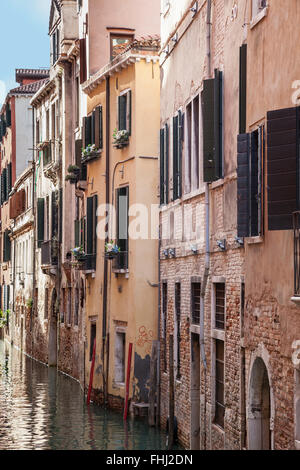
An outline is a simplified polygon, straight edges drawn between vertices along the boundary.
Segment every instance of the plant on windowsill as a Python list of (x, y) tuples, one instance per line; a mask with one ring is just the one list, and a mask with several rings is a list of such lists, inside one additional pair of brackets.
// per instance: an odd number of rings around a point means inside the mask
[(77, 247), (72, 250), (71, 250), (73, 254), (74, 258), (78, 264), (85, 262), (87, 257), (85, 251), (84, 251), (82, 246), (78, 247)]
[(27, 307), (29, 310), (30, 311), (32, 310), (33, 304), (33, 299), (31, 298), (29, 298), (26, 303)]
[(129, 132), (126, 130), (122, 130), (118, 131), (116, 128), (113, 133), (114, 143), (113, 141), (113, 146), (116, 148), (121, 149), (129, 144)]
[(82, 148), (82, 155), (81, 159), (83, 163), (87, 162), (94, 159), (98, 158), (100, 154), (100, 149), (97, 148), (95, 144), (89, 144), (86, 148)]
[(112, 241), (110, 242), (105, 244), (105, 255), (106, 259), (112, 260), (116, 258), (120, 252), (120, 248)]
[(75, 184), (78, 182), (80, 175), (80, 169), (78, 166), (74, 165), (69, 165), (68, 169), (68, 173), (65, 178), (65, 181), (69, 181), (71, 184)]

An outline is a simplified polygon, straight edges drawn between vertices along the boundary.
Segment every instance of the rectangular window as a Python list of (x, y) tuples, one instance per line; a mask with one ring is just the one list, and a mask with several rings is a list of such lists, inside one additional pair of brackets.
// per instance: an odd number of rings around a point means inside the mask
[(216, 69), (214, 79), (204, 80), (204, 86), (202, 94), (203, 135), (203, 181), (209, 183), (217, 180), (223, 177), (223, 73)]
[(93, 354), (94, 344), (96, 340), (96, 323), (91, 323), (90, 336), (90, 354), (89, 359), (91, 363), (93, 356)]
[(243, 44), (240, 48), (240, 67), (239, 100), (239, 133), (243, 135), (246, 131), (246, 122), (247, 88), (247, 44)]
[(120, 249), (119, 260), (119, 269), (128, 269), (128, 251), (129, 247), (128, 240), (128, 222), (129, 200), (129, 187), (125, 187), (123, 188), (117, 189), (117, 244)]
[(191, 298), (192, 308), (192, 323), (198, 325), (200, 324), (200, 308), (201, 288), (201, 284), (198, 282), (193, 282), (191, 286), (191, 294), (192, 300)]
[(115, 357), (114, 378), (116, 383), (120, 383), (121, 384), (125, 383), (125, 355), (126, 341), (126, 337), (125, 333), (121, 332), (116, 332), (115, 343)]
[(167, 284), (166, 282), (162, 284), (162, 319), (163, 323), (162, 327), (163, 345), (163, 364), (164, 370), (166, 373), (167, 369), (167, 318), (167, 300), (168, 291)]
[(80, 84), (84, 83), (87, 79), (87, 62), (86, 43), (86, 38), (82, 38), (81, 40), (80, 38)]
[(175, 308), (176, 334), (177, 338), (176, 349), (177, 374), (177, 376), (178, 381), (181, 377), (181, 364), (180, 355), (181, 333), (180, 329), (181, 325), (181, 284), (176, 282), (175, 287)]
[(191, 192), (191, 183), (192, 161), (192, 103), (189, 103), (186, 109), (186, 131), (185, 154), (185, 193), (187, 194)]
[(215, 368), (216, 366), (215, 384), (216, 386), (215, 391), (215, 423), (219, 425), (222, 428), (224, 428), (225, 405), (224, 392), (224, 342), (219, 340), (215, 340), (216, 354), (216, 361)]
[(264, 130), (264, 126), (261, 126), (250, 134), (243, 134), (238, 136), (238, 191), (237, 195), (238, 213), (238, 236), (245, 237), (257, 236), (262, 235), (264, 231), (263, 208), (263, 185), (264, 163), (265, 143)]
[(132, 95), (131, 90), (130, 90), (123, 94), (118, 97), (118, 129), (121, 130), (126, 130), (130, 133), (128, 134), (131, 135), (131, 117)]
[(45, 210), (45, 201), (43, 198), (39, 198), (37, 201), (37, 235), (38, 247), (42, 247), (41, 246), (44, 241), (45, 223), (45, 214), (44, 216)]
[(75, 89), (76, 105), (75, 118), (76, 116), (75, 126), (77, 127), (79, 126), (80, 118), (80, 88), (79, 77), (76, 77), (75, 80)]
[(49, 311), (49, 289), (47, 288), (45, 288), (45, 292), (44, 307), (44, 319), (48, 319)]
[(169, 200), (169, 125), (165, 124), (164, 128), (160, 130), (160, 205), (168, 204)]
[(133, 35), (121, 35), (111, 34), (110, 37), (111, 61), (113, 59), (124, 51), (127, 46), (133, 41), (134, 37)]
[(177, 116), (173, 118), (173, 200), (181, 198), (182, 192), (182, 153), (183, 131), (183, 116), (180, 110)]
[(11, 259), (11, 246), (10, 233), (7, 229), (4, 233), (3, 238), (3, 262), (9, 262)]
[(97, 195), (87, 198), (87, 213), (86, 236), (86, 242), (87, 264), (87, 269), (95, 270), (96, 268), (97, 241), (97, 217), (98, 197)]
[(223, 283), (219, 283), (215, 284), (215, 328), (218, 329), (224, 330), (225, 328), (225, 284)]

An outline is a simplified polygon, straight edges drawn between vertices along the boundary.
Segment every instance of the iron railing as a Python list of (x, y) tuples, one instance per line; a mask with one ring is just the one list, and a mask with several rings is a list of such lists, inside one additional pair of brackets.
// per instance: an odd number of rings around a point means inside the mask
[(96, 269), (96, 254), (86, 254), (83, 261), (80, 262), (79, 266), (79, 270), (84, 271), (95, 271)]
[(128, 252), (121, 252), (117, 254), (113, 261), (112, 267), (114, 271), (123, 270), (127, 270), (128, 268)]
[(295, 296), (300, 296), (300, 211), (298, 211), (293, 213), (294, 238), (294, 292)]

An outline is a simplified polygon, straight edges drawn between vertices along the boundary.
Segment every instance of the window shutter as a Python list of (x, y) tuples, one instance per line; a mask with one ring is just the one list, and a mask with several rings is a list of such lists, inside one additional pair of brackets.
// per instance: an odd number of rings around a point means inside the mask
[(164, 171), (165, 165), (164, 161), (165, 155), (164, 149), (165, 139), (165, 130), (161, 128), (160, 133), (160, 204), (163, 205), (164, 203)]
[(80, 245), (80, 222), (79, 220), (75, 220), (74, 223), (74, 227), (75, 243), (75, 247), (79, 247)]
[(86, 39), (84, 38), (82, 39), (80, 39), (80, 84), (84, 83), (86, 81), (87, 77), (87, 72), (86, 53)]
[(38, 225), (37, 227), (38, 231), (37, 235), (38, 241), (38, 247), (41, 247), (41, 245), (44, 241), (44, 212), (45, 208), (44, 199), (40, 198), (37, 201), (37, 207)]
[(84, 118), (85, 131), (84, 135), (85, 139), (85, 143), (84, 145), (85, 149), (88, 145), (92, 144), (92, 116), (88, 116)]
[(61, 187), (59, 190), (59, 207), (58, 211), (59, 215), (59, 242), (62, 243), (62, 239), (63, 223), (63, 190)]
[(169, 127), (167, 123), (165, 126), (165, 156), (164, 160), (165, 166), (164, 184), (165, 190), (165, 203), (168, 204), (169, 200)]
[(11, 109), (9, 103), (7, 103), (6, 106), (6, 119), (7, 127), (10, 127), (11, 125)]
[(267, 167), (268, 179), (268, 227), (270, 231), (281, 230), (289, 230), (293, 228), (293, 219), (292, 214), (299, 209), (299, 196), (297, 193), (299, 186), (298, 182), (299, 176), (297, 168), (299, 164), (299, 107), (267, 112), (267, 129), (268, 163)]
[(3, 188), (4, 202), (7, 201), (8, 197), (7, 196), (7, 170), (5, 167), (3, 170)]
[(237, 149), (237, 216), (238, 236), (243, 238), (250, 236), (250, 229), (249, 225), (250, 219), (250, 209), (249, 205), (250, 197), (250, 184), (249, 179), (250, 165), (249, 167), (250, 159), (250, 134), (242, 134), (238, 136)]
[(4, 232), (4, 246), (3, 261), (5, 262), (9, 262), (11, 258), (11, 243), (9, 235), (9, 231), (8, 230)]
[(7, 197), (8, 197), (11, 191), (12, 187), (12, 165), (10, 162), (7, 167)]
[(130, 89), (127, 94), (127, 124), (126, 129), (128, 130), (129, 134), (130, 135), (131, 135), (132, 127), (132, 92)]
[(223, 113), (222, 108), (223, 95), (222, 90), (222, 72), (216, 70), (214, 79), (205, 80), (202, 95), (203, 127), (203, 167), (204, 182), (210, 183), (219, 179), (222, 175), (222, 129), (223, 125), (222, 118)]
[(93, 197), (93, 224), (94, 222), (93, 229), (93, 254), (97, 255), (97, 213), (98, 201), (98, 197), (99, 196), (95, 195)]
[(78, 167), (81, 167), (82, 148), (83, 143), (81, 139), (75, 141), (75, 162)]
[(4, 201), (4, 191), (3, 176), (3, 171), (1, 174), (1, 205), (3, 205)]
[(119, 130), (126, 130), (127, 127), (126, 122), (127, 121), (126, 116), (126, 95), (122, 95), (118, 97), (118, 118), (119, 116), (118, 122), (119, 126)]
[(93, 202), (93, 197), (88, 197), (87, 200), (87, 222), (86, 243), (86, 251), (88, 255), (92, 255), (93, 253)]
[(91, 118), (91, 144), (95, 144), (96, 132), (99, 132), (97, 131), (96, 130), (96, 113), (95, 109), (92, 113)]
[(184, 136), (184, 115), (179, 110), (178, 117), (178, 122), (179, 126), (178, 133), (178, 174), (179, 172), (178, 179), (178, 197), (181, 198), (182, 194), (182, 151)]
[(100, 106), (96, 108), (95, 113), (95, 144), (98, 149), (102, 149), (103, 147), (103, 137), (102, 132), (103, 134), (102, 125), (102, 106)]
[(247, 81), (247, 44), (245, 44), (240, 47), (240, 72), (239, 95), (239, 130), (240, 134), (246, 133), (246, 115)]
[(179, 175), (178, 154), (179, 149), (178, 134), (178, 116), (177, 116), (173, 118), (173, 200), (174, 200), (178, 199), (179, 195)]
[(51, 201), (51, 208), (52, 228), (52, 238), (57, 238), (58, 234), (58, 195), (59, 197), (58, 191), (54, 191), (52, 192)]

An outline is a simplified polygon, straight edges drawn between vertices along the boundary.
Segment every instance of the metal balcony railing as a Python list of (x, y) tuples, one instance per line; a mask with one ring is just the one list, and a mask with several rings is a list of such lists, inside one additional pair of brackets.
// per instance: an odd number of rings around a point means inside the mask
[(112, 267), (114, 271), (127, 270), (128, 270), (128, 252), (121, 252), (117, 254), (112, 263)]
[(79, 269), (82, 271), (95, 271), (96, 269), (96, 254), (86, 254), (83, 261), (81, 261), (79, 265)]
[(42, 242), (41, 249), (41, 262), (42, 266), (56, 266), (58, 263), (58, 242), (54, 240), (50, 240), (43, 243)]
[(294, 236), (294, 292), (295, 296), (300, 296), (300, 211), (298, 211), (293, 213)]

